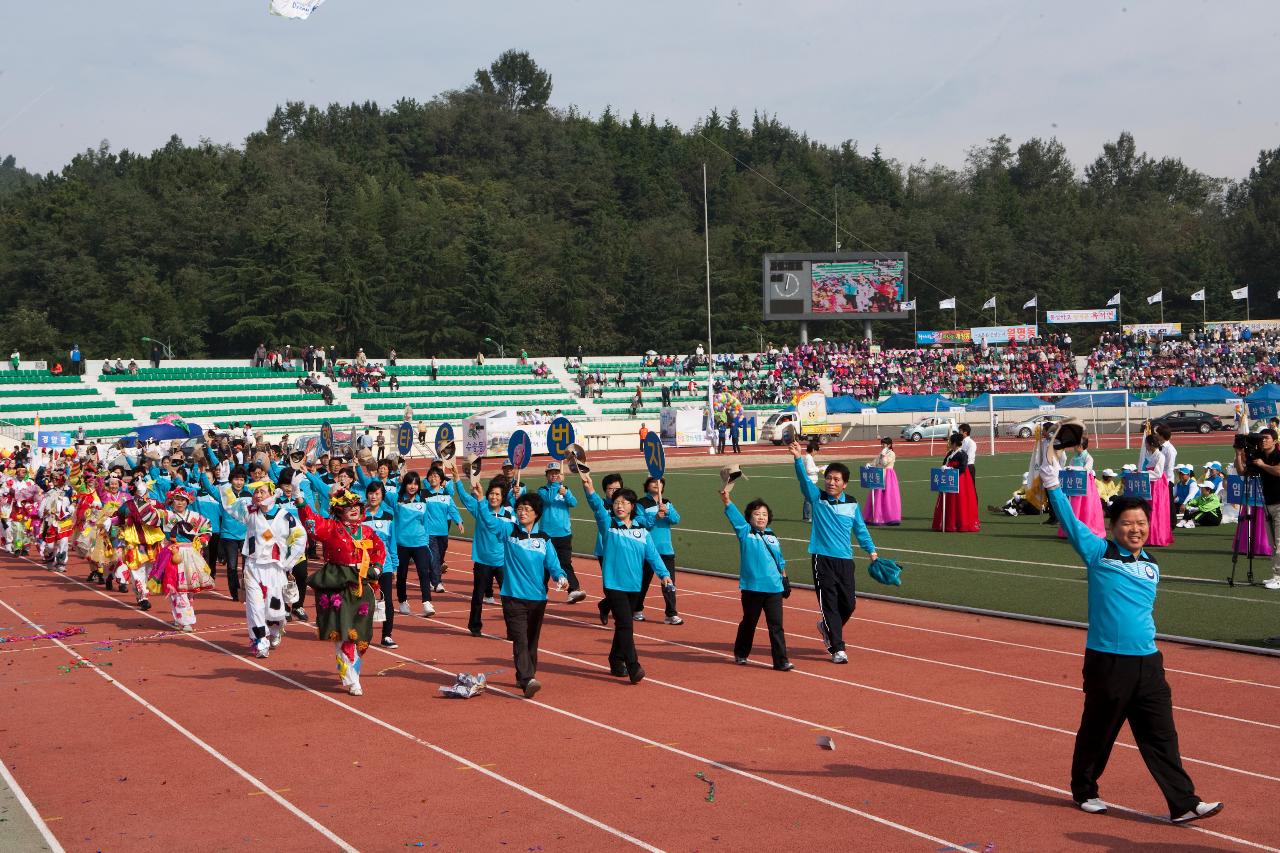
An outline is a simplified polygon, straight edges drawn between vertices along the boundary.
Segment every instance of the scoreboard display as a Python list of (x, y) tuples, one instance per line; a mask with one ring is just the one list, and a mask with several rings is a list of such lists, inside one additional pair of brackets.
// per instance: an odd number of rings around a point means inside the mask
[(905, 319), (909, 315), (900, 305), (907, 300), (907, 254), (903, 253), (783, 253), (765, 255), (763, 259), (763, 302), (764, 320)]

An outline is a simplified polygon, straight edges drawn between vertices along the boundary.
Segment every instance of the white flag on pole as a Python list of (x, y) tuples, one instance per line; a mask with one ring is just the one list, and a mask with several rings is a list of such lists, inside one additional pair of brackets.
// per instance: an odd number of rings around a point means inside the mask
[(1120, 292), (1118, 292), (1110, 298), (1106, 304), (1107, 307), (1115, 305), (1115, 306), (1119, 306), (1121, 303), (1121, 296)]
[(1147, 298), (1148, 304), (1162, 303), (1163, 299), (1163, 293), (1161, 289), (1155, 293)]
[(982, 310), (989, 309), (994, 309), (996, 306), (996, 298), (992, 297), (985, 302), (982, 306)]
[(288, 18), (306, 20), (325, 0), (271, 0), (269, 10), (271, 14)]
[(1204, 288), (1193, 293), (1190, 297), (1191, 301), (1205, 301), (1205, 296), (1206, 292)]
[(1038, 303), (1038, 295), (1022, 305), (1023, 309), (1032, 308), (1037, 307)]
[(900, 303), (900, 310), (905, 311), (914, 311), (916, 308), (916, 300), (911, 300)]
[(1249, 288), (1248, 286), (1241, 288), (1232, 290), (1231, 293), (1233, 300), (1239, 300), (1248, 299), (1249, 295)]
[(956, 306), (956, 300), (955, 297), (939, 301), (939, 309), (948, 309), (955, 310)]

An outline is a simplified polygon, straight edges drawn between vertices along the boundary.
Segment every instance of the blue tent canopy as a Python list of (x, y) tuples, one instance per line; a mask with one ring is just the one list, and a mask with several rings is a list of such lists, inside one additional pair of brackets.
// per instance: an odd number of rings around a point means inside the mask
[(1055, 405), (1059, 408), (1080, 408), (1125, 406), (1125, 392), (1111, 390), (1109, 391), (1083, 391), (1067, 395), (1055, 401)]
[(866, 404), (849, 395), (839, 395), (828, 398), (826, 404), (828, 414), (860, 413), (865, 410), (875, 410), (875, 406)]
[(1273, 383), (1266, 383), (1244, 398), (1248, 402), (1254, 402), (1280, 400), (1280, 385)]
[(1148, 401), (1149, 405), (1200, 405), (1225, 403), (1227, 400), (1238, 396), (1229, 389), (1219, 384), (1205, 386), (1187, 387), (1172, 387), (1165, 390)]
[(967, 411), (984, 411), (993, 410), (998, 411), (1036, 409), (1047, 402), (1033, 395), (1023, 395), (1008, 397), (999, 397), (991, 398), (990, 393), (983, 393), (966, 405)]
[(894, 394), (874, 407), (881, 413), (947, 412), (955, 403), (951, 399), (939, 394), (912, 395), (908, 394)]

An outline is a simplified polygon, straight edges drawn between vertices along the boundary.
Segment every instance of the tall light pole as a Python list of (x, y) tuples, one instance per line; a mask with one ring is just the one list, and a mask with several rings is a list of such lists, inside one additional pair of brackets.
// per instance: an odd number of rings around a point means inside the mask
[(144, 336), (141, 338), (141, 342), (148, 342), (153, 343), (160, 347), (164, 352), (167, 358), (171, 360), (175, 358), (171, 347), (168, 341), (162, 342), (156, 339)]
[(707, 365), (708, 369), (707, 392), (709, 431), (711, 436), (709, 452), (713, 455), (716, 451), (714, 439), (715, 430), (713, 354), (712, 345), (711, 290), (709, 247), (708, 189), (706, 163), (702, 164), (704, 191), (704, 249), (706, 281), (707, 327)]
[(505, 350), (503, 344), (489, 337), (484, 337), (483, 342), (494, 344), (498, 348), (499, 358), (505, 358)]

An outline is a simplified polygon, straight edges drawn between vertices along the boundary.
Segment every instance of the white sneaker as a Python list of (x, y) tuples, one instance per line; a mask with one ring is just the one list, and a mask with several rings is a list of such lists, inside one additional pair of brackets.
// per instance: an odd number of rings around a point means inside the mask
[(398, 609), (400, 614), (407, 615), (411, 615), (411, 609), (409, 603), (406, 601), (400, 603)]
[(1108, 809), (1107, 804), (1099, 798), (1093, 798), (1078, 803), (1079, 808), (1083, 811), (1090, 814), (1099, 814), (1106, 813)]
[(428, 617), (435, 615), (435, 609), (433, 605), (430, 601), (424, 601), (422, 604), (422, 610), (423, 616)]
[(1268, 580), (1262, 585), (1267, 589), (1272, 590), (1276, 590), (1280, 589), (1280, 576), (1274, 576)]
[(1171, 822), (1175, 824), (1183, 824), (1196, 820), (1213, 816), (1222, 810), (1223, 806), (1223, 802), (1200, 802), (1195, 808), (1179, 816), (1171, 818)]
[(270, 644), (268, 640), (264, 638), (255, 644), (257, 658), (264, 659), (269, 656), (270, 648)]
[(279, 647), (283, 640), (283, 632), (270, 635), (269, 640), (270, 649), (275, 649)]
[(574, 590), (568, 593), (567, 602), (572, 604), (577, 603), (585, 599), (586, 595), (585, 591), (578, 589), (579, 590)]
[(667, 617), (664, 620), (665, 624), (672, 625), (679, 625), (683, 624), (683, 619), (678, 615)]
[(633, 613), (633, 621), (640, 622), (646, 621), (643, 613), (638, 611)]
[(838, 664), (847, 664), (848, 660), (846, 652), (842, 650), (832, 653), (832, 662)]
[(433, 592), (439, 593), (443, 593), (446, 591), (443, 583), (437, 583), (433, 588)]
[(349, 686), (348, 691), (349, 695), (354, 696), (362, 696), (362, 689), (360, 684), (354, 684)]
[(484, 604), (492, 605), (497, 603), (495, 598), (492, 596), (487, 596), (482, 599)]

